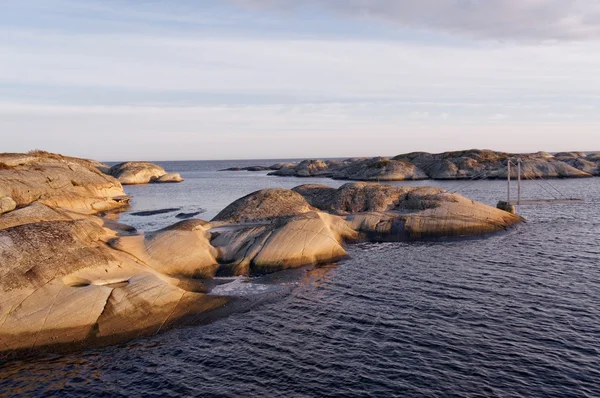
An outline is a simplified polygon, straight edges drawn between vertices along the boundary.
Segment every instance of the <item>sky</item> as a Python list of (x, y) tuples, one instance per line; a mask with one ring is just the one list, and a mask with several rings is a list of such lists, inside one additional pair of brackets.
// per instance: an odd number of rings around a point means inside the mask
[(103, 160), (178, 160), (388, 156), (415, 151), (437, 152), (473, 148), (483, 148), (514, 152), (600, 150), (600, 1), (594, 0), (94, 0), (0, 0), (0, 152), (22, 152), (37, 149)]

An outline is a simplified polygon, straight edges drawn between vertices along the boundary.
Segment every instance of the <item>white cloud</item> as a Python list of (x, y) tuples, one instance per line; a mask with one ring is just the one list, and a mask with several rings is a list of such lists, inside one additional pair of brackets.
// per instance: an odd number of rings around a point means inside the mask
[(284, 10), (305, 8), (310, 7), (330, 11), (338, 15), (353, 18), (369, 18), (383, 20), (400, 26), (439, 30), (479, 38), (554, 40), (587, 40), (600, 38), (600, 3), (594, 0), (413, 0), (306, 0), (301, 2), (297, 0), (231, 0), (238, 4), (263, 8)]
[[(591, 95), (600, 91), (600, 80), (597, 76), (597, 67), (600, 63), (600, 45), (575, 43), (549, 46), (520, 46), (494, 45), (472, 48), (459, 48), (430, 45), (425, 47), (399, 42), (378, 42), (363, 40), (297, 40), (164, 38), (159, 36), (84, 35), (80, 36), (9, 30), (0, 30), (0, 83), (129, 88), (137, 90), (169, 90), (229, 93), (285, 93), (302, 97), (337, 96), (348, 98), (409, 98), (417, 102), (468, 102), (474, 98), (526, 98), (531, 95)], [(540, 104), (527, 101), (526, 106)]]

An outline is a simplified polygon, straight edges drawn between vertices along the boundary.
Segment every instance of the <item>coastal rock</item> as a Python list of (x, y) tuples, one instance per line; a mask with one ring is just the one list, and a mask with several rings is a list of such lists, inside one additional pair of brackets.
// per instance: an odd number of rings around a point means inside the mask
[(220, 255), (219, 259), (226, 271), (220, 273), (227, 275), (236, 275), (259, 274), (273, 272), (280, 270), (314, 264), (335, 262), (348, 255), (341, 244), (346, 240), (356, 239), (358, 235), (347, 224), (342, 218), (321, 212), (313, 211), (291, 217), (284, 217), (274, 220), (270, 223), (258, 226), (231, 226), (228, 230), (219, 233), (212, 243), (219, 249)]
[[(359, 182), (346, 184), (337, 189), (319, 185), (303, 185), (293, 189), (267, 189), (254, 192), (230, 204), (210, 222), (190, 218), (160, 230), (137, 235), (135, 229), (118, 224), (115, 211), (98, 217), (92, 214), (123, 205), (121, 184), (115, 179), (100, 172), (98, 163), (37, 152), (33, 154), (0, 155), (0, 198), (12, 197), (18, 207), (0, 215), (0, 351), (28, 350), (57, 345), (106, 344), (141, 335), (153, 334), (191, 317), (199, 317), (226, 304), (227, 298), (205, 294), (212, 288), (206, 280), (218, 275), (255, 275), (308, 265), (334, 262), (347, 256), (343, 244), (359, 240), (376, 241), (400, 241), (474, 235), (502, 231), (521, 221), (520, 217), (433, 187), (394, 187), (382, 184)], [(350, 161), (308, 162), (302, 168), (316, 174), (332, 169), (339, 170), (354, 162), (372, 165), (372, 160), (357, 159)]]
[(322, 210), (339, 214), (347, 214), (346, 218), (351, 228), (364, 234), (367, 240), (398, 241), (461, 236), (470, 236), (502, 231), (522, 221), (520, 217), (446, 191), (435, 187), (393, 187), (381, 184), (351, 183), (343, 186), (334, 192), (321, 186), (310, 185), (298, 187), (294, 189), (301, 194), (314, 206)]
[(508, 159), (512, 160), (514, 166), (511, 171), (511, 177), (517, 178), (517, 170), (515, 163), (517, 158), (522, 158), (522, 178), (526, 179), (547, 178), (568, 178), (589, 177), (589, 174), (575, 168), (564, 162), (553, 157), (546, 153), (541, 152), (533, 154), (511, 154), (486, 150), (469, 150), (467, 151), (448, 152), (439, 154), (419, 153), (412, 153), (398, 156), (393, 159), (405, 160), (418, 166), (431, 178), (440, 180), (498, 178), (507, 178), (507, 167)]
[(66, 210), (64, 209), (51, 207), (38, 202), (34, 202), (29, 205), (22, 207), (10, 212), (0, 215), (0, 230), (22, 225), (45, 222), (60, 221), (69, 221), (83, 219), (89, 219), (95, 222), (99, 225), (103, 225), (103, 221), (95, 216), (91, 218), (83, 214)]
[(270, 170), (279, 170), (283, 168), (292, 168), (296, 166), (296, 164), (292, 163), (277, 163), (270, 166), (269, 167)]
[[(219, 222), (217, 228), (212, 230), (214, 237), (211, 244), (219, 250), (218, 260), (221, 265), (219, 276), (257, 274), (318, 263), (335, 261), (345, 255), (342, 242), (360, 239), (371, 241), (407, 241), (423, 239), (477, 235), (502, 231), (522, 221), (520, 217), (433, 187), (393, 187), (389, 185), (359, 182), (346, 184), (338, 189), (313, 184), (296, 187), (293, 191), (283, 190), (269, 190), (259, 191), (235, 202), (212, 221)], [(286, 205), (289, 200), (296, 204), (292, 206)], [(269, 210), (261, 209), (261, 203), (266, 203), (265, 208)]]
[(161, 230), (143, 235), (122, 237), (110, 242), (111, 247), (130, 254), (160, 273), (168, 276), (200, 279), (214, 277), (218, 267), (216, 259), (218, 252), (210, 243), (210, 234), (208, 230), (209, 224), (201, 220), (185, 220)]
[(555, 155), (556, 159), (558, 159), (563, 162), (577, 169), (594, 176), (600, 176), (600, 154), (592, 154), (588, 155), (582, 152), (563, 152)]
[(254, 192), (232, 203), (219, 213), (212, 221), (235, 223), (251, 222), (271, 219), (279, 217), (296, 215), (312, 211), (313, 209), (302, 196), (293, 191), (285, 189), (267, 189)]
[(15, 201), (10, 197), (0, 197), (0, 215), (11, 211), (15, 209), (17, 205)]
[(225, 305), (227, 299), (186, 290), (180, 284), (129, 254), (110, 248), (106, 243), (116, 235), (103, 227), (95, 216), (86, 219), (32, 223), (0, 230), (0, 334), (1, 350), (29, 350), (41, 347), (58, 345), (77, 346), (82, 344), (112, 342), (140, 335), (152, 334), (191, 314), (198, 314)]
[(119, 182), (112, 177), (104, 174), (98, 170), (96, 162), (37, 151), (27, 154), (0, 154), (0, 164), (5, 165), (0, 168), (0, 197), (9, 197), (13, 199), (17, 206), (25, 206), (36, 201), (50, 206), (62, 208), (90, 214), (97, 212), (118, 208), (127, 204), (128, 200)]
[(307, 177), (324, 176), (328, 176), (332, 173), (327, 162), (322, 160), (305, 160), (296, 165), (288, 165), (288, 167), (282, 167), (278, 170), (269, 175), (286, 176)]
[(298, 186), (292, 190), (303, 196), (307, 201), (311, 205), (321, 210), (342, 215), (352, 213), (375, 211), (385, 211), (393, 209), (399, 201), (406, 198), (406, 194), (415, 188), (407, 187), (393, 187), (389, 185), (359, 182), (345, 184), (338, 189), (316, 184)]
[(510, 158), (514, 166), (511, 175), (516, 178), (517, 173), (516, 162), (518, 157), (522, 159), (523, 172), (522, 177), (526, 179), (549, 178), (572, 178), (589, 177), (597, 174), (596, 168), (588, 162), (599, 164), (598, 160), (579, 152), (561, 153), (554, 156), (546, 152), (540, 152), (529, 154), (512, 154), (487, 150), (471, 150), (448, 152), (434, 154), (423, 152), (416, 152), (399, 155), (392, 158), (381, 157), (369, 158), (354, 158), (342, 160), (306, 160), (294, 166), (283, 167), (269, 175), (304, 177), (324, 177), (362, 181), (393, 181), (435, 179), (442, 180), (477, 179), (488, 179), (507, 178), (507, 163)]
[[(119, 180), (124, 185), (147, 184), (151, 182), (179, 182), (183, 181), (178, 174), (169, 174), (161, 167), (149, 162), (144, 162), (136, 161), (134, 162), (127, 162), (116, 164), (109, 169), (108, 174), (113, 176)], [(168, 176), (162, 181), (159, 179), (164, 176)]]
[(425, 172), (415, 165), (403, 160), (393, 160), (383, 157), (378, 157), (339, 165), (338, 164), (332, 176), (337, 179), (344, 179), (364, 181), (392, 181), (415, 180), (421, 180), (430, 178)]
[(151, 179), (152, 184), (153, 183), (177, 183), (182, 182), (184, 181), (180, 174), (176, 173), (167, 173), (157, 178)]

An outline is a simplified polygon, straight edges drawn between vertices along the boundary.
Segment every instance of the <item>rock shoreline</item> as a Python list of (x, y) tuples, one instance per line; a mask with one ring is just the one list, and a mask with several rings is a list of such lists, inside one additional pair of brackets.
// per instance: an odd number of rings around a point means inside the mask
[[(320, 177), (344, 180), (371, 181), (436, 180), (487, 179), (504, 179), (508, 177), (507, 167), (508, 159), (522, 159), (522, 175), (523, 179), (554, 178), (579, 178), (600, 176), (600, 154), (588, 154), (581, 152), (564, 152), (553, 155), (545, 152), (539, 152), (531, 154), (514, 154), (484, 150), (467, 150), (434, 154), (417, 152), (399, 155), (394, 157), (354, 158), (342, 160), (305, 160), (297, 164), (278, 164), (267, 167), (262, 166), (228, 169), (230, 171), (258, 171), (273, 170), (269, 175), (288, 177)], [(517, 171), (515, 167), (510, 174), (512, 178), (517, 178)]]
[(0, 197), (6, 205), (0, 217), (0, 352), (4, 354), (112, 343), (139, 336), (154, 334), (192, 318), (201, 318), (226, 306), (231, 298), (210, 294), (214, 276), (251, 276), (310, 265), (336, 262), (348, 256), (344, 245), (358, 241), (411, 241), (434, 238), (476, 236), (505, 230), (523, 221), (520, 217), (434, 187), (396, 187), (373, 183), (349, 183), (337, 189), (321, 185), (303, 185), (292, 189), (269, 189), (257, 191), (233, 202), (210, 221), (190, 218), (158, 231), (140, 233), (108, 216), (105, 212), (123, 209), (129, 201), (119, 181), (106, 173), (110, 168), (97, 162), (45, 153), (0, 155)]

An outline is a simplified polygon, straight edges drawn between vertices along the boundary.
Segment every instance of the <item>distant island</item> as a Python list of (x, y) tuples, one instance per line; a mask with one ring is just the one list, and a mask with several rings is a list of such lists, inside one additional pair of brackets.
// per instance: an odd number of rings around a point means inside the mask
[[(307, 177), (322, 177), (345, 180), (372, 181), (434, 180), (487, 179), (506, 179), (508, 175), (508, 160), (522, 159), (522, 177), (526, 179), (549, 178), (578, 178), (600, 176), (600, 153), (588, 154), (584, 152), (564, 152), (553, 154), (542, 152), (523, 154), (509, 153), (486, 150), (470, 149), (472, 150), (457, 151), (434, 154), (422, 152), (405, 153), (394, 157), (353, 158), (342, 160), (327, 160), (309, 159), (296, 164), (275, 164), (269, 167), (259, 166), (225, 169), (231, 171), (271, 171), (269, 175), (280, 176)], [(516, 178), (518, 170), (512, 169), (511, 177)]]

